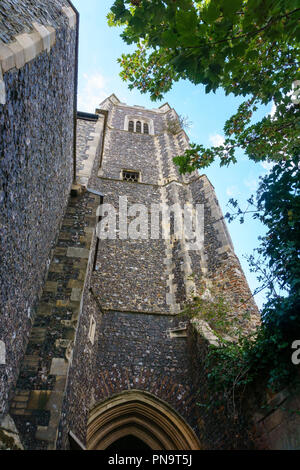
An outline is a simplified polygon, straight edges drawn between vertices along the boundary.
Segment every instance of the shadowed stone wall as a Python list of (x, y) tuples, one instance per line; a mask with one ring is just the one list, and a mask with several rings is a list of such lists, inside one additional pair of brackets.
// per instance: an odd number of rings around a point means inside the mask
[[(75, 54), (76, 30), (62, 9), (71, 7), (65, 0), (25, 2), (2, 0), (0, 8), (0, 66), (3, 70), (1, 85), (0, 124), (0, 275), (1, 282), (0, 305), (0, 340), (5, 344), (5, 361), (0, 362), (0, 416), (7, 411), (8, 400), (16, 380), (20, 361), (24, 353), (35, 312), (36, 303), (48, 268), (57, 233), (66, 207), (72, 181), (73, 163)], [(33, 22), (38, 23), (41, 35), (34, 29)]]
[[(81, 336), (86, 338), (90, 315), (93, 314), (97, 320), (96, 340), (93, 346), (88, 340), (85, 344), (77, 342), (74, 353), (72, 366), (69, 377), (69, 386), (65, 402), (65, 410), (66, 418), (62, 424), (68, 424), (63, 431), (62, 448), (68, 447), (67, 432), (69, 429), (82, 443), (86, 444), (87, 423), (90, 410), (97, 404), (125, 390), (135, 390), (146, 391), (165, 401), (183, 417), (198, 434), (196, 400), (197, 395), (190, 373), (190, 359), (187, 348), (186, 337), (170, 338), (169, 329), (175, 328), (179, 322), (178, 318), (170, 316), (129, 313), (122, 313), (113, 311), (100, 314), (98, 305), (91, 294), (85, 297), (86, 304), (81, 323)], [(81, 366), (84, 357), (85, 368)], [(84, 387), (78, 385), (84, 383)]]
[[(73, 345), (76, 337), (81, 336), (83, 351), (80, 349), (80, 369), (85, 372), (88, 366), (86, 352), (91, 345), (89, 341), (89, 318), (84, 313), (83, 322), (78, 329), (79, 321), (82, 317), (82, 296), (87, 280), (94, 248), (93, 237), (96, 219), (96, 210), (99, 204), (99, 196), (85, 192), (70, 198), (49, 269), (47, 280), (43, 288), (41, 299), (38, 304), (36, 317), (30, 336), (25, 356), (22, 362), (15, 392), (10, 408), (10, 413), (14, 420), (23, 444), (26, 449), (54, 449), (59, 438), (58, 429), (59, 423), (64, 416), (62, 410), (63, 401), (66, 396), (67, 379), (72, 358)], [(84, 382), (80, 382), (79, 392), (84, 393), (88, 392)], [(77, 402), (77, 414), (81, 408), (81, 403)]]
[[(300, 450), (300, 402), (299, 385), (297, 389), (290, 387), (283, 390), (276, 394), (266, 393), (264, 407), (256, 411), (254, 415), (254, 419), (256, 434), (255, 447), (260, 450)], [(300, 377), (299, 370), (297, 375)]]

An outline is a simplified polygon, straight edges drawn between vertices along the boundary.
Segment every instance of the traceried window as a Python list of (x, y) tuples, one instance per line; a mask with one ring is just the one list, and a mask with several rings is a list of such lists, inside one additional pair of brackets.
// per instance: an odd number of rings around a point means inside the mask
[(149, 127), (147, 123), (144, 123), (143, 126), (143, 133), (145, 134), (149, 134)]
[(128, 127), (128, 131), (130, 132), (134, 132), (134, 121), (129, 121)]
[(138, 121), (136, 123), (136, 133), (141, 133), (141, 123), (142, 122)]
[(140, 178), (140, 172), (133, 171), (129, 170), (122, 170), (122, 178), (124, 181), (133, 182), (139, 182)]

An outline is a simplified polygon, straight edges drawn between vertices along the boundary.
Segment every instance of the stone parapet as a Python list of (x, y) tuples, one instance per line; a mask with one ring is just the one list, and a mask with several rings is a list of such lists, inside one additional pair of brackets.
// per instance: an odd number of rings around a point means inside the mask
[[(9, 29), (9, 34), (1, 33), (0, 27), (0, 104), (4, 105), (6, 102), (6, 94), (5, 83), (3, 78), (3, 74), (15, 68), (19, 69), (36, 58), (40, 54), (45, 51), (49, 53), (56, 41), (56, 29), (50, 24), (41, 24), (36, 20), (35, 13), (31, 14), (30, 7), (22, 17), (22, 20), (30, 31), (17, 34), (12, 38), (11, 35), (13, 27)], [(69, 27), (73, 30), (76, 25), (76, 14), (70, 6), (63, 6), (60, 11), (67, 17)], [(7, 18), (7, 23), (16, 19), (15, 4), (11, 18)], [(11, 2), (6, 0), (3, 2), (7, 4), (7, 8), (9, 12), (11, 6)], [(35, 19), (32, 23), (26, 23), (30, 18)], [(20, 27), (17, 21), (16, 31)], [(11, 38), (8, 42), (7, 38)]]

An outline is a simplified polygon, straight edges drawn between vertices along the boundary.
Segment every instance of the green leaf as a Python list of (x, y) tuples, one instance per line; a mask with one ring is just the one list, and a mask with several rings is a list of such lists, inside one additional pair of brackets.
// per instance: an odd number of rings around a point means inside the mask
[(191, 41), (194, 33), (197, 28), (198, 22), (198, 18), (196, 13), (195, 10), (191, 10), (193, 11), (178, 11), (176, 15), (176, 27), (179, 33), (184, 34), (188, 33), (191, 37)]
[(206, 9), (201, 12), (201, 17), (205, 22), (212, 23), (220, 16), (220, 11), (218, 6), (215, 2), (211, 1)]
[(176, 35), (176, 34), (169, 30), (162, 33), (162, 42), (165, 47), (171, 48), (175, 48), (178, 44), (178, 39)]
[(248, 44), (245, 42), (240, 42), (234, 46), (232, 50), (233, 54), (234, 57), (238, 57), (243, 56), (248, 47)]
[(239, 10), (242, 9), (243, 3), (244, 3), (243, 0), (222, 0), (220, 3), (220, 8), (223, 12), (225, 16), (230, 16), (234, 14)]

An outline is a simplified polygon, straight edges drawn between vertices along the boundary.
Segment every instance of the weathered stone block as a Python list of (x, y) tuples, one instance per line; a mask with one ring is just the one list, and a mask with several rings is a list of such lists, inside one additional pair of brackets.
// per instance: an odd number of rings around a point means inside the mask
[(82, 294), (82, 288), (72, 288), (71, 296), (71, 300), (74, 301), (80, 301)]
[(51, 395), (51, 391), (39, 390), (35, 390), (30, 392), (29, 400), (27, 405), (27, 409), (38, 410), (43, 410), (48, 409), (47, 404)]
[(79, 258), (88, 259), (89, 257), (89, 250), (84, 248), (80, 248), (70, 247), (67, 250), (67, 255), (68, 257)]
[(0, 43), (0, 64), (2, 68), (2, 72), (4, 73), (11, 69), (15, 66), (15, 59), (13, 51), (6, 45)]
[(67, 373), (68, 367), (68, 363), (65, 359), (59, 358), (53, 358), (51, 363), (50, 374), (51, 375), (65, 376)]
[(36, 22), (33, 22), (33, 26), (42, 39), (43, 43), (43, 49), (47, 50), (47, 52), (50, 52), (50, 46), (51, 48), (50, 39), (50, 33), (45, 26), (42, 25)]
[(38, 426), (37, 429), (37, 430), (35, 435), (36, 439), (44, 441), (51, 442), (55, 441), (57, 433), (57, 428), (54, 428), (42, 426)]
[(6, 347), (4, 341), (1, 340), (0, 343), (0, 365), (5, 365), (6, 363)]
[(48, 280), (45, 284), (44, 289), (45, 290), (43, 291), (56, 293), (57, 291), (57, 286), (58, 288), (57, 282), (49, 281)]
[(50, 45), (51, 47), (54, 46), (54, 45), (56, 41), (56, 32), (55, 28), (54, 28), (51, 26), (46, 26), (47, 30), (49, 31), (50, 37)]
[(36, 44), (31, 35), (25, 33), (16, 36), (16, 40), (24, 50), (25, 62), (29, 62), (35, 58), (37, 54), (37, 51)]
[(35, 327), (31, 329), (30, 342), (36, 344), (40, 344), (44, 342), (45, 340), (47, 330), (44, 328)]

